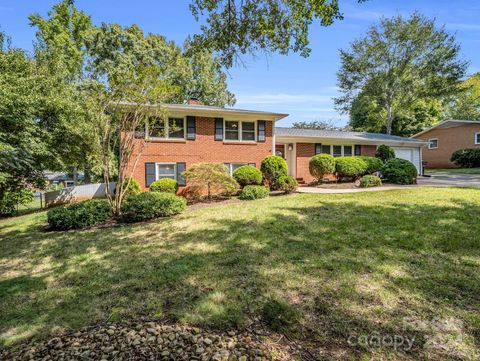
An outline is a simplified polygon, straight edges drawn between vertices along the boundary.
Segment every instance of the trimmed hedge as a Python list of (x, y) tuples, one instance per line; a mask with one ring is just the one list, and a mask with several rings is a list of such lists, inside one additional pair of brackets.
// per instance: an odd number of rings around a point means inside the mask
[(240, 194), (239, 198), (243, 200), (253, 200), (268, 197), (269, 195), (269, 189), (265, 187), (257, 185), (249, 185), (245, 187), (244, 187)]
[(380, 186), (382, 185), (382, 181), (381, 180), (378, 176), (372, 175), (364, 175), (360, 180), (360, 187), (362, 188), (366, 188)]
[(480, 167), (480, 147), (475, 149), (461, 149), (454, 152), (451, 157), (451, 161), (457, 165), (457, 166), (467, 168)]
[(144, 221), (158, 217), (166, 217), (181, 213), (186, 208), (186, 201), (183, 197), (177, 196), (171, 193), (161, 192), (146, 192), (138, 195), (132, 196), (122, 203), (121, 210), (121, 217), (122, 221), (129, 223)]
[(103, 223), (112, 217), (110, 204), (105, 200), (101, 199), (94, 199), (78, 203), (75, 203), (61, 206), (50, 209), (47, 213), (47, 219), (49, 224), (52, 229), (59, 230), (79, 229)]
[(383, 162), (380, 158), (365, 156), (360, 156), (359, 158), (365, 161), (367, 165), (367, 168), (365, 174), (372, 174), (379, 171), (382, 167), (384, 163)]
[(335, 166), (338, 177), (350, 177), (354, 178), (365, 174), (368, 167), (367, 162), (359, 157), (349, 156), (344, 157), (339, 157), (335, 158)]
[(279, 156), (271, 155), (263, 159), (261, 165), (261, 171), (271, 189), (274, 187), (276, 180), (282, 176), (288, 175), (288, 167), (286, 162), (283, 158)]
[(176, 194), (178, 190), (178, 184), (176, 180), (169, 178), (163, 178), (153, 182), (150, 186), (149, 189), (150, 192), (165, 192), (169, 193)]
[(297, 189), (298, 185), (298, 183), (294, 177), (292, 176), (283, 176), (279, 178), (276, 180), (275, 189), (283, 191), (288, 194), (293, 192)]
[(416, 167), (409, 161), (403, 159), (395, 158), (385, 163), (381, 170), (382, 178), (392, 183), (399, 184), (415, 184), (418, 175)]
[(386, 145), (382, 144), (383, 145), (378, 146), (375, 156), (376, 157), (380, 159), (384, 162), (386, 162), (391, 159), (395, 158), (395, 154), (394, 150), (390, 147)]
[(124, 199), (126, 199), (131, 196), (139, 194), (142, 192), (140, 185), (136, 180), (132, 178), (130, 181), (130, 183), (128, 183), (128, 178), (123, 180), (123, 187), (126, 187), (126, 191), (124, 195)]
[(250, 185), (260, 185), (262, 182), (262, 174), (260, 170), (253, 166), (249, 165), (245, 165), (240, 167), (233, 172), (233, 176), (238, 183), (243, 187)]
[(309, 170), (311, 175), (319, 181), (321, 181), (325, 175), (332, 174), (335, 172), (335, 159), (332, 155), (328, 154), (317, 154), (310, 159), (309, 164)]

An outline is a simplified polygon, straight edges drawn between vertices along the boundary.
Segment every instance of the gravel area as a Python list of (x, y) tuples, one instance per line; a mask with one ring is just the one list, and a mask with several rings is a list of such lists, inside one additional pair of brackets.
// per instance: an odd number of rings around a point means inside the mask
[(87, 327), (75, 332), (65, 334), (40, 342), (34, 342), (25, 345), (15, 352), (5, 350), (0, 353), (0, 360), (187, 360), (191, 361), (198, 360), (228, 361), (233, 360), (243, 361), (252, 360), (271, 360), (272, 351), (253, 334), (242, 333), (235, 331), (230, 331), (223, 333), (215, 333), (191, 327), (163, 325), (155, 322), (133, 322), (128, 324), (110, 324)]

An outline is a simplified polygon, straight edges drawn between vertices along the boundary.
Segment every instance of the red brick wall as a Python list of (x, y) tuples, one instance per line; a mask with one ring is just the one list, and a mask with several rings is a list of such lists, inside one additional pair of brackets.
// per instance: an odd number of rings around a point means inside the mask
[(452, 153), (458, 149), (471, 148), (480, 148), (480, 145), (475, 145), (474, 139), (474, 135), (476, 132), (480, 132), (480, 121), (479, 124), (467, 124), (460, 126), (443, 129), (432, 129), (416, 138), (427, 141), (432, 138), (438, 139), (438, 148), (429, 150), (427, 146), (422, 147), (423, 156), (423, 160), (427, 162), (426, 168), (451, 168), (456, 166), (450, 160)]
[(361, 155), (364, 156), (372, 156), (374, 157), (376, 152), (377, 146), (375, 145), (361, 145)]
[(271, 155), (272, 147), (272, 121), (266, 121), (266, 141), (253, 143), (218, 141), (214, 141), (214, 118), (196, 117), (196, 140), (190, 140), (169, 141), (167, 140), (149, 141), (146, 146), (139, 160), (134, 172), (134, 177), (140, 184), (143, 189), (146, 189), (145, 170), (145, 162), (186, 162), (187, 169), (192, 164), (204, 162), (215, 163), (238, 162), (255, 163), (258, 169), (261, 162), (266, 156)]

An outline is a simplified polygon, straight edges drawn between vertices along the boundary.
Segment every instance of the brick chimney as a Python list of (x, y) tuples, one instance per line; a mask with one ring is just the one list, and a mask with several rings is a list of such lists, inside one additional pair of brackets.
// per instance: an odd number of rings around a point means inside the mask
[(202, 105), (201, 101), (196, 97), (190, 97), (187, 102), (188, 105)]

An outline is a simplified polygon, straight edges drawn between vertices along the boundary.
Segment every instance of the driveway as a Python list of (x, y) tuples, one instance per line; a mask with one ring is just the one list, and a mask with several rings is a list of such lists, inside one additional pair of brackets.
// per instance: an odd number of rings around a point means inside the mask
[(418, 181), (418, 185), (425, 186), (443, 186), (466, 187), (476, 187), (480, 188), (480, 174), (458, 174), (450, 173), (444, 172), (446, 173), (436, 173), (429, 177), (419, 177), (417, 181)]

